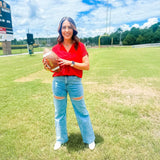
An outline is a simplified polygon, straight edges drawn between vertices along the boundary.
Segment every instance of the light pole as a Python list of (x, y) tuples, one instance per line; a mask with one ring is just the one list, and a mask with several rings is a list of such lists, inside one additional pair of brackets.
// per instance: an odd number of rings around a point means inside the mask
[(122, 42), (121, 38), (122, 36), (122, 32), (120, 32), (120, 40), (119, 44), (122, 45)]
[(122, 33), (122, 31), (120, 31), (120, 43), (118, 44), (122, 45), (121, 37)]

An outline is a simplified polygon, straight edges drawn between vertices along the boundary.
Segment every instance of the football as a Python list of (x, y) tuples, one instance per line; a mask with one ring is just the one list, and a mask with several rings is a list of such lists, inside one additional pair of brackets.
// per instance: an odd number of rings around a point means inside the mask
[(46, 49), (43, 54), (43, 63), (48, 67), (51, 72), (59, 72), (60, 70), (60, 66), (58, 64), (58, 59), (59, 57), (52, 51), (47, 52)]

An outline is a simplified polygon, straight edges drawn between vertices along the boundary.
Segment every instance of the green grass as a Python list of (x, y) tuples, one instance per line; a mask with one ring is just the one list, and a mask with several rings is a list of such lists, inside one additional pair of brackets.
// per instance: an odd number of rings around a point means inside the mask
[(86, 160), (90, 159), (99, 160), (144, 160), (160, 160), (160, 69), (160, 48), (108, 48), (94, 49), (88, 49), (90, 61), (90, 71), (84, 71), (83, 81), (86, 104), (90, 115), (96, 138), (96, 147), (94, 151), (90, 151), (85, 144), (83, 144), (82, 140), (71, 103), (68, 100), (67, 117), (67, 121), (69, 140), (60, 150), (54, 152), (53, 147), (56, 139), (55, 134), (54, 115), (54, 111), (52, 91), (52, 78), (51, 73), (44, 70), (42, 63), (42, 54), (35, 54), (31, 56), (27, 55), (19, 55), (11, 57), (0, 57), (0, 148), (0, 160)]

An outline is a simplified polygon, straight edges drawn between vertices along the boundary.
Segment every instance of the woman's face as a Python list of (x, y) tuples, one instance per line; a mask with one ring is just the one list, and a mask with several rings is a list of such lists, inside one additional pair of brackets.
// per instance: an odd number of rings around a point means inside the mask
[(62, 30), (61, 30), (63, 38), (65, 39), (63, 40), (71, 40), (73, 35), (73, 30), (69, 21), (67, 20), (65, 20), (62, 25)]

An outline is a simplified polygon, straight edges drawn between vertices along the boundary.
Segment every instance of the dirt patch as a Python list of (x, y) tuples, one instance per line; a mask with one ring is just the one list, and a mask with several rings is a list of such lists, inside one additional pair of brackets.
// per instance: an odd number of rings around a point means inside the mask
[(52, 73), (48, 71), (42, 70), (43, 71), (39, 71), (31, 74), (27, 76), (23, 77), (20, 78), (15, 80), (15, 82), (28, 82), (33, 81), (38, 79), (41, 80), (42, 83), (52, 83)]
[[(110, 106), (112, 106), (116, 107), (116, 105), (121, 105), (123, 110), (123, 108), (130, 108), (135, 110), (142, 120), (147, 122), (149, 127), (150, 127), (150, 131), (148, 128), (148, 134), (149, 134), (156, 139), (159, 140), (160, 136), (160, 89), (155, 84), (159, 83), (160, 79), (158, 78), (145, 78), (137, 80), (136, 80), (132, 78), (125, 78), (119, 76), (115, 76), (110, 78), (108, 81), (108, 85), (107, 83), (99, 82), (83, 82), (85, 90), (92, 96), (92, 95), (96, 97), (97, 99), (97, 104), (94, 105), (99, 105), (103, 106), (103, 110), (106, 109), (110, 109), (109, 105)], [(129, 139), (129, 136), (125, 138)]]
[[(144, 84), (146, 83), (136, 83), (133, 78), (126, 79), (119, 77), (113, 77), (112, 79), (112, 83), (110, 84), (106, 84), (95, 82), (84, 82), (83, 84), (85, 85), (86, 89), (90, 94), (94, 94), (99, 93), (103, 97), (103, 101), (108, 104), (118, 104), (130, 106), (136, 106), (134, 105), (142, 106), (149, 105), (160, 106), (160, 90), (159, 90), (156, 88), (146, 85)], [(150, 82), (151, 84), (151, 80), (149, 80)]]
[(160, 139), (160, 115), (159, 117), (160, 113), (160, 109), (158, 108), (155, 112), (155, 109), (148, 111), (150, 112), (146, 115), (141, 114), (141, 119), (146, 120), (151, 124), (152, 128), (150, 133), (154, 138), (159, 139)]
[[(105, 84), (100, 82), (92, 81), (87, 81), (83, 80), (83, 84), (85, 88), (90, 94), (94, 94), (98, 93), (102, 97), (103, 101), (104, 102), (108, 104), (118, 104), (130, 106), (134, 106), (137, 105), (142, 106), (149, 105), (160, 106), (160, 90), (157, 88), (152, 87), (152, 82), (159, 81), (160, 81), (160, 79), (156, 78), (143, 78), (141, 83), (137, 83), (133, 78), (124, 78), (114, 75), (116, 76), (110, 77), (111, 79), (109, 84)], [(33, 81), (39, 79), (43, 83), (52, 83), (52, 73), (44, 70), (33, 73), (25, 77), (21, 77), (21, 78), (15, 80), (15, 82), (26, 82)]]

